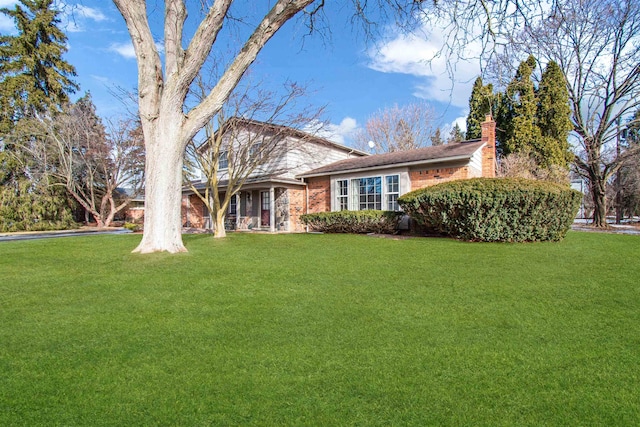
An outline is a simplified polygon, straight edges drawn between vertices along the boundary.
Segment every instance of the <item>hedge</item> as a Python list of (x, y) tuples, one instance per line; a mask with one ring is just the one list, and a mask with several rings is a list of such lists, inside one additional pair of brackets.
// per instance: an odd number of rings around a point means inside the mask
[(448, 182), (410, 192), (400, 197), (398, 201), (403, 210), (422, 226), (431, 231), (470, 241), (504, 241), (513, 242), (536, 241), (557, 241), (562, 239), (570, 228), (579, 208), (583, 194), (566, 186), (549, 182), (521, 179), (499, 178), (477, 178), (473, 179)]
[(396, 232), (403, 213), (377, 210), (365, 210), (361, 211), (346, 211), (314, 213), (301, 215), (301, 221), (315, 231), (330, 233), (368, 233), (391, 234)]

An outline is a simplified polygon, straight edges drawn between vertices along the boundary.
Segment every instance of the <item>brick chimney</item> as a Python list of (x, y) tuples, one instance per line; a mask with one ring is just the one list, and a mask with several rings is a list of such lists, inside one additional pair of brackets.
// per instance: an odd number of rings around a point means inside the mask
[(496, 177), (496, 139), (495, 141), (496, 124), (491, 115), (486, 115), (485, 120), (481, 125), (481, 141), (486, 144), (482, 150), (482, 177)]

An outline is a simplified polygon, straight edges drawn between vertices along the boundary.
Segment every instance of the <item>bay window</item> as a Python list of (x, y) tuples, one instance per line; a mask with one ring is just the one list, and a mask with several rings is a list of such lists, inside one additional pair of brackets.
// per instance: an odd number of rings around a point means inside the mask
[(344, 210), (388, 210), (397, 211), (399, 208), (397, 201), (399, 194), (399, 175), (389, 175), (387, 176), (377, 176), (338, 180), (335, 181), (335, 210), (339, 211)]

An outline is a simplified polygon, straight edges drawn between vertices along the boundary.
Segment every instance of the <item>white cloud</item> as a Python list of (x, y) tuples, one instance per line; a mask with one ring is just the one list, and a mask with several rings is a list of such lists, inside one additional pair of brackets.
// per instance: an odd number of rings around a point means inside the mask
[(74, 11), (78, 15), (96, 22), (99, 22), (107, 20), (106, 16), (103, 12), (98, 9), (85, 6), (81, 5), (76, 5)]
[(132, 42), (125, 42), (123, 43), (113, 43), (109, 46), (108, 50), (116, 53), (127, 59), (136, 59), (135, 52)]
[[(109, 46), (108, 50), (116, 53), (127, 59), (136, 59), (135, 50), (133, 45), (131, 41), (120, 43), (113, 43)], [(161, 55), (164, 51), (164, 44), (161, 42), (155, 42), (156, 48)]]
[(313, 123), (304, 130), (315, 135), (343, 145), (347, 145), (354, 133), (358, 128), (357, 122), (354, 118), (346, 117), (338, 124), (330, 123)]
[[(14, 21), (9, 17), (5, 15), (0, 15), (0, 32), (6, 34), (15, 34), (17, 31)], [(13, 7), (17, 2), (17, 0), (0, 0), (0, 8), (6, 8), (13, 9)]]
[(4, 15), (0, 15), (0, 32), (7, 34), (8, 33), (13, 34), (17, 32), (14, 22), (12, 19)]
[[(374, 70), (386, 73), (397, 73), (411, 75), (419, 78), (420, 82), (415, 87), (414, 96), (428, 100), (449, 103), (455, 106), (463, 107), (468, 105), (468, 100), (473, 82), (480, 72), (480, 68), (477, 60), (449, 59), (441, 51), (444, 41), (441, 34), (424, 29), (412, 34), (397, 33), (391, 39), (378, 44), (376, 48), (369, 51), (370, 62), (368, 66)], [(471, 43), (466, 49), (466, 57), (476, 57), (475, 52), (480, 52), (480, 43)]]
[(108, 19), (106, 15), (100, 10), (96, 8), (93, 8), (78, 4), (74, 5), (69, 5), (63, 2), (61, 4), (61, 9), (63, 13), (65, 25), (64, 27), (67, 32), (83, 32), (87, 30), (87, 21), (102, 22)]
[(356, 120), (350, 117), (346, 117), (338, 124), (334, 124), (332, 123), (326, 126), (325, 133), (324, 137), (332, 141), (340, 144), (345, 145), (347, 141), (351, 139), (352, 136), (357, 129), (358, 128)]

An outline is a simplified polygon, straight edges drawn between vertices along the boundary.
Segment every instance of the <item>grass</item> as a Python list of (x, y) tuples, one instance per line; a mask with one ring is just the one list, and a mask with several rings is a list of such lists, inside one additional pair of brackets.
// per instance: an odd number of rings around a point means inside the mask
[(203, 235), (185, 236), (189, 254), (140, 256), (129, 254), (139, 236), (96, 236), (0, 243), (0, 426), (244, 425), (640, 425), (640, 237), (573, 232), (561, 243), (511, 244), (473, 244), (444, 239), (395, 240), (346, 235), (268, 235), (234, 234), (220, 242)]

